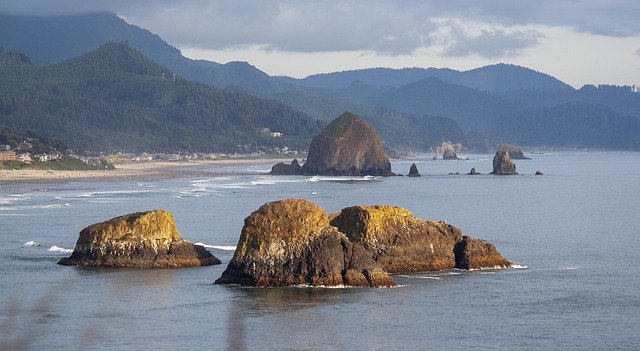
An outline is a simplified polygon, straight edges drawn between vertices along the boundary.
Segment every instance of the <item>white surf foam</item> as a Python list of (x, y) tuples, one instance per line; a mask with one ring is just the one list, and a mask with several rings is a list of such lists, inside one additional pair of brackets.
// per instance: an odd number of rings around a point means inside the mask
[(211, 245), (205, 244), (201, 242), (197, 242), (193, 244), (196, 245), (202, 246), (206, 248), (210, 248), (215, 249), (227, 251), (236, 251), (236, 246), (215, 245)]
[(512, 264), (510, 268), (515, 269), (526, 269), (529, 267), (525, 265), (513, 264)]
[(401, 277), (413, 279), (427, 279), (438, 280), (442, 280), (442, 278), (438, 276), (424, 275), (398, 275)]
[(47, 251), (51, 252), (64, 253), (72, 253), (73, 251), (72, 249), (68, 249), (54, 245), (55, 246), (51, 246)]
[(350, 182), (369, 181), (373, 181), (379, 178), (378, 177), (372, 176), (367, 175), (367, 176), (358, 177), (338, 176), (313, 176), (307, 179), (308, 182), (317, 182), (321, 181), (338, 182)]
[(29, 241), (25, 243), (24, 242), (23, 246), (28, 247), (41, 246), (40, 244), (35, 241)]

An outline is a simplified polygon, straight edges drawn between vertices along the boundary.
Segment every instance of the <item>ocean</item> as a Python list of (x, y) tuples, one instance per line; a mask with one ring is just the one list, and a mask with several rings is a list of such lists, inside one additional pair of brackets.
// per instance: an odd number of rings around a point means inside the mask
[[(531, 160), (516, 160), (518, 176), (490, 176), (492, 155), (459, 155), (469, 160), (448, 161), (432, 160), (430, 154), (392, 161), (393, 171), (406, 174), (414, 161), (423, 178), (268, 176), (269, 165), (202, 166), (192, 176), (157, 180), (0, 183), (0, 349), (68, 350), (83, 349), (118, 350), (126, 349), (193, 350), (451, 350), (470, 349), (513, 350), (640, 350), (640, 275), (636, 266), (640, 258), (640, 152), (552, 152), (530, 154)], [(422, 219), (443, 220), (461, 228), (464, 234), (493, 242), (501, 253), (518, 265), (513, 269), (467, 271), (453, 270), (395, 276), (398, 288), (255, 288), (213, 285), (231, 258), (245, 218), (264, 203), (285, 198), (306, 198), (319, 204), (329, 213), (358, 204), (390, 204), (406, 208)], [(175, 269), (105, 269), (59, 266), (55, 262), (71, 253), (81, 228), (125, 213), (162, 208), (172, 212), (183, 238), (206, 245), (224, 263), (217, 266)], [(484, 175), (465, 175), (473, 167)], [(536, 169), (545, 173), (534, 177)]]

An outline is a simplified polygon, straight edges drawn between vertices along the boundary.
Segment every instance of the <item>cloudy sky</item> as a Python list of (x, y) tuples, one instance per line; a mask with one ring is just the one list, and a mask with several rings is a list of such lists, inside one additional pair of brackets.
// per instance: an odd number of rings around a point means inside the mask
[(0, 13), (51, 15), (104, 11), (115, 12), (129, 22), (158, 34), (189, 57), (207, 59), (223, 63), (236, 60), (247, 61), (271, 75), (288, 75), (301, 77), (314, 73), (371, 67), (446, 67), (463, 70), (501, 62), (518, 64), (550, 74), (576, 87), (589, 83), (640, 84), (640, 0), (442, 0), (258, 1), (235, 0), (227, 1), (185, 0), (1, 0)]

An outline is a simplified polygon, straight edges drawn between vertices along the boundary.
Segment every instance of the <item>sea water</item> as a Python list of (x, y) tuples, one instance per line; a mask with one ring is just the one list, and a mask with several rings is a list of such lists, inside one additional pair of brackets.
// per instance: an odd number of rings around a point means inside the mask
[[(449, 161), (433, 160), (428, 156), (392, 161), (393, 171), (407, 174), (410, 164), (415, 161), (423, 178), (268, 176), (268, 165), (203, 166), (192, 176), (160, 180), (1, 183), (0, 188), (0, 348), (48, 349), (277, 350), (354, 350), (565, 349), (569, 350), (640, 349), (640, 341), (640, 191), (640, 153), (612, 152), (560, 152), (530, 155), (532, 160), (516, 160), (519, 176), (465, 175), (473, 166), (481, 173), (490, 172), (492, 155), (462, 155), (470, 160)], [(444, 220), (461, 228), (464, 234), (490, 241), (509, 259), (517, 264), (516, 269), (467, 271), (453, 270), (395, 276), (398, 288), (255, 288), (213, 285), (232, 257), (245, 217), (266, 202), (286, 198), (306, 198), (332, 212), (357, 204), (386, 204), (403, 206), (422, 219)], [(82, 227), (127, 213), (161, 208), (172, 211), (184, 239), (203, 244), (224, 263), (209, 267), (174, 269), (102, 269), (60, 266), (55, 263), (70, 253)], [(544, 172), (544, 176), (534, 176), (536, 169)]]

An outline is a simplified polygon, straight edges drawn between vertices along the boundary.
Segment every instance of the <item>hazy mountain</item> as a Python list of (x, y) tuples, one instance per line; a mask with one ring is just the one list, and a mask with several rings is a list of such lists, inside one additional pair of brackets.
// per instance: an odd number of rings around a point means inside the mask
[[(265, 100), (241, 93), (226, 92), (206, 85), (187, 81), (180, 77), (174, 82), (170, 71), (149, 59), (139, 51), (124, 43), (109, 43), (96, 50), (74, 59), (50, 66), (40, 67), (17, 60), (0, 64), (0, 76), (4, 79), (0, 89), (0, 123), (19, 132), (31, 129), (44, 136), (62, 139), (71, 146), (87, 150), (164, 151), (228, 151), (244, 149), (243, 144), (251, 147), (283, 145), (305, 148), (312, 135), (319, 131), (319, 124), (304, 114), (272, 100)], [(274, 138), (257, 132), (264, 127), (285, 133), (284, 138)]]
[(49, 64), (61, 62), (87, 53), (110, 41), (126, 41), (152, 59), (187, 79), (223, 88), (229, 86), (241, 86), (248, 90), (263, 92), (272, 92), (292, 89), (290, 85), (273, 78), (246, 62), (232, 62), (223, 64), (202, 60), (192, 60), (181, 55), (180, 51), (149, 31), (127, 23), (114, 13), (96, 13), (62, 16), (51, 16), (45, 17), (6, 15), (0, 14), (0, 45), (7, 49), (24, 53), (32, 59), (35, 64)]
[(523, 67), (509, 64), (497, 64), (466, 71), (459, 71), (450, 69), (424, 68), (405, 68), (401, 69), (381, 68), (364, 69), (312, 75), (300, 80), (289, 79), (284, 81), (310, 87), (338, 89), (349, 87), (355, 80), (368, 85), (380, 85), (401, 86), (427, 78), (436, 78), (442, 81), (472, 88), (492, 93), (515, 90), (568, 91), (574, 90), (572, 87), (549, 75)]
[(398, 112), (384, 108), (378, 108), (348, 101), (344, 101), (296, 90), (270, 95), (270, 97), (304, 112), (314, 118), (329, 122), (346, 110), (362, 117), (375, 128), (386, 146), (397, 150), (410, 151), (424, 151), (435, 146), (440, 146), (443, 141), (461, 142), (472, 147), (479, 146), (467, 140), (459, 126), (455, 121), (449, 118), (440, 116), (415, 115)]
[(306, 88), (315, 94), (339, 101), (344, 104), (351, 103), (373, 108), (381, 108), (413, 115), (446, 116), (456, 121), (465, 133), (479, 132), (493, 140), (504, 142), (508, 141), (526, 145), (548, 145), (555, 146), (630, 149), (640, 149), (640, 118), (626, 117), (606, 106), (599, 104), (579, 102), (565, 103), (551, 107), (538, 107), (519, 101), (505, 98), (465, 86), (448, 83), (435, 78), (426, 78), (400, 87), (386, 86), (375, 86), (357, 82), (344, 89), (332, 89)]

